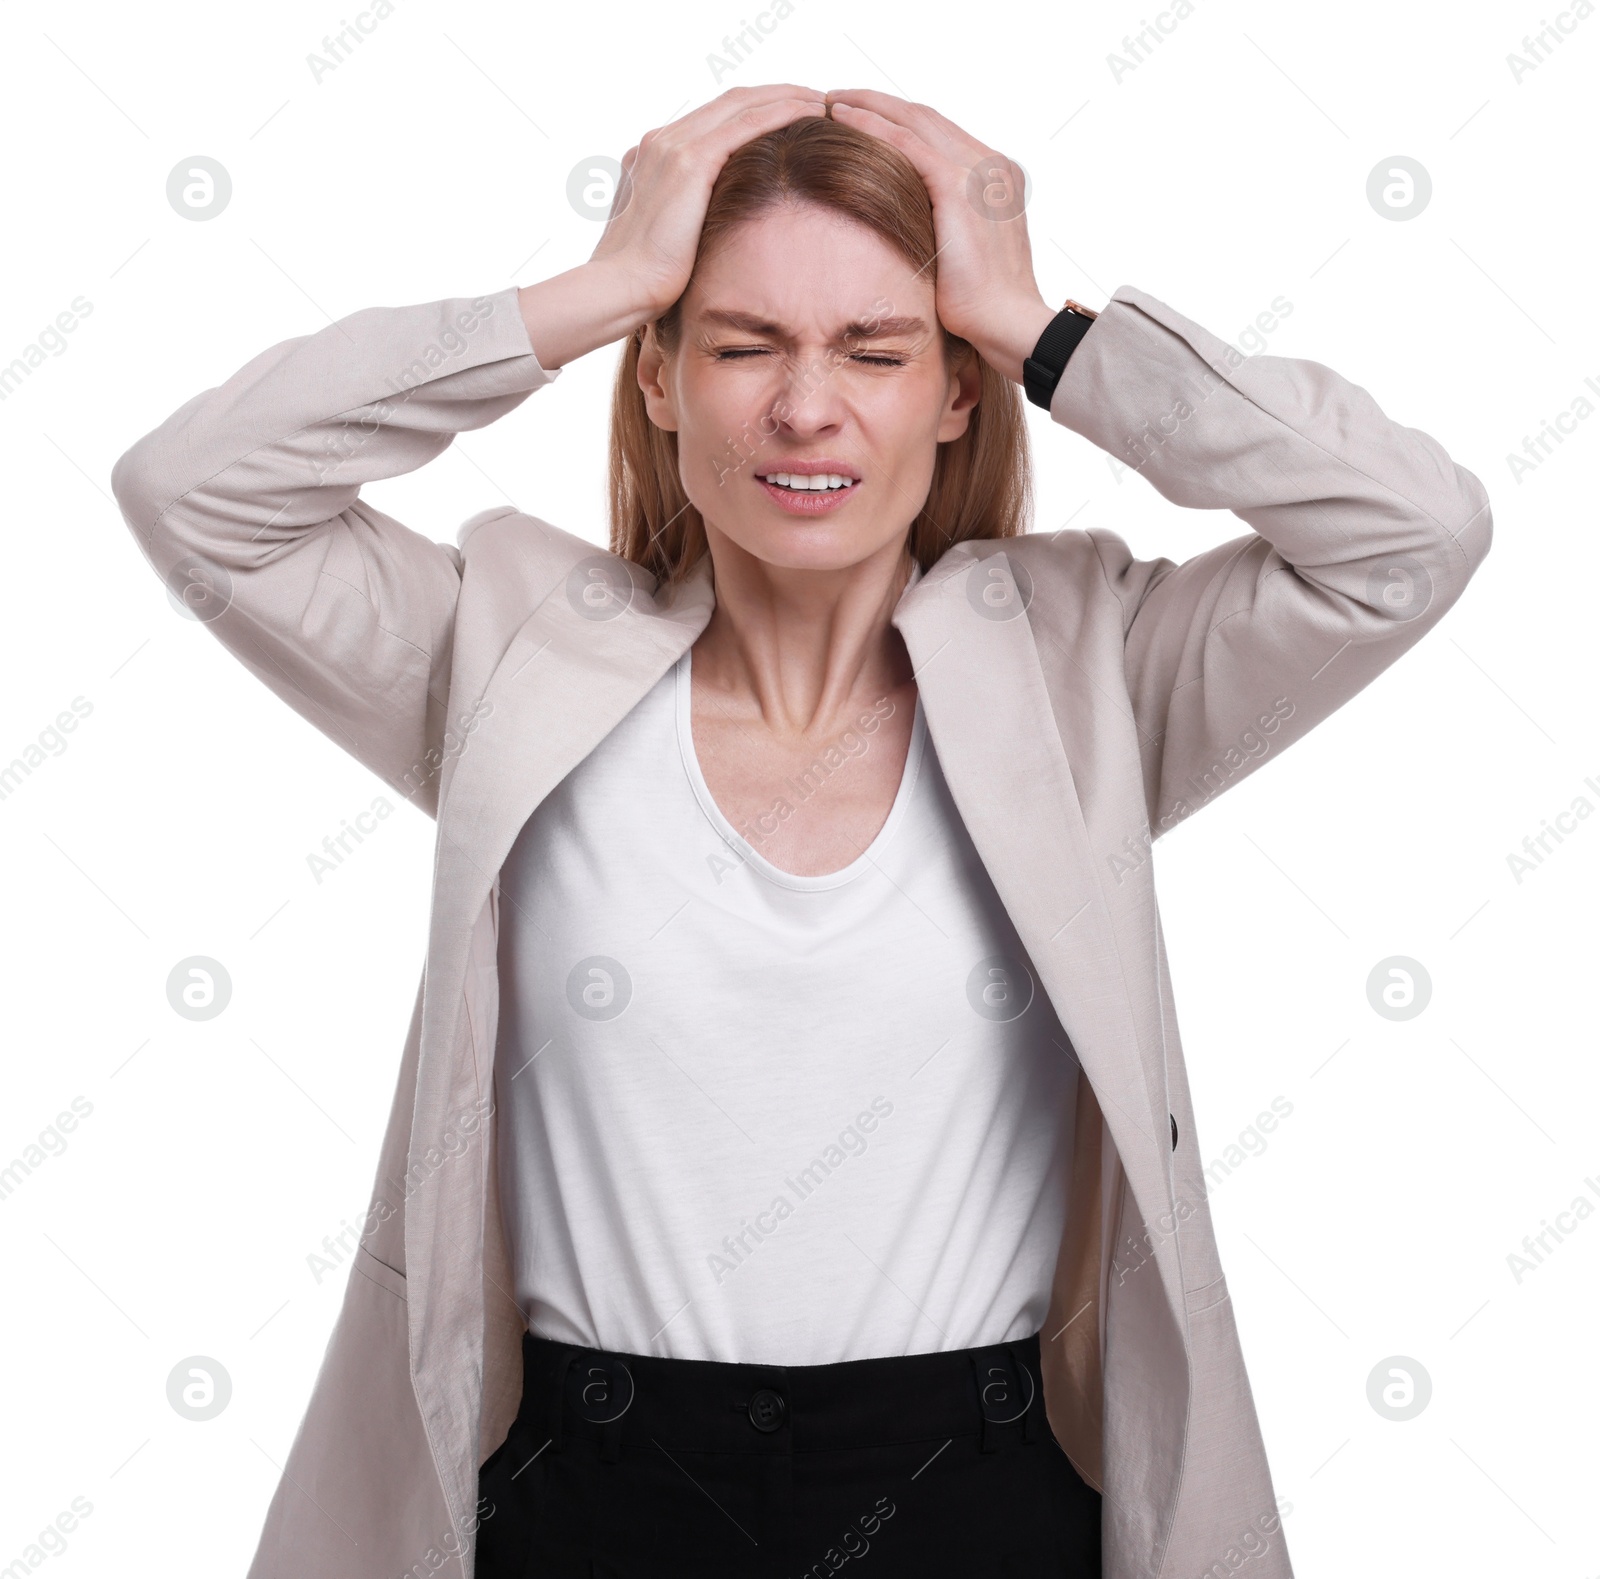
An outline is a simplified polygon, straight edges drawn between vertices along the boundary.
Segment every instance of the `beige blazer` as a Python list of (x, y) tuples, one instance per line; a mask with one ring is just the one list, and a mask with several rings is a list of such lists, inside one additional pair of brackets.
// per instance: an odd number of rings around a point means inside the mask
[[(892, 618), (911, 652), (932, 738), (957, 806), (1083, 1067), (1067, 1221), (1042, 1348), (1050, 1424), (1082, 1474), (1102, 1491), (1106, 1579), (1181, 1579), (1230, 1574), (1247, 1558), (1252, 1579), (1287, 1579), (1291, 1571), (1212, 1226), (1148, 857), (1150, 842), (1303, 735), (1408, 650), (1454, 603), (1491, 544), (1486, 491), (1428, 436), (1388, 420), (1365, 392), (1317, 363), (1241, 353), (1144, 292), (1120, 288), (1069, 363), (1050, 416), (1118, 458), (1178, 505), (1233, 510), (1250, 530), (1184, 561), (1140, 560), (1111, 532), (1071, 530), (955, 546), (905, 591)], [(249, 669), (316, 726), (438, 821), (427, 956), (361, 1245), (312, 1396), (266, 1519), (249, 1579), (385, 1579), (441, 1573), (472, 1579), (478, 1466), (504, 1437), (519, 1401), (522, 1330), (496, 1192), (492, 1072), (497, 1020), (497, 872), (526, 817), (696, 639), (714, 607), (708, 560), (671, 597), (655, 598), (651, 577), (550, 524), (507, 507), (473, 517), (450, 547), (408, 529), (359, 498), (359, 485), (414, 469), (558, 377), (539, 366), (512, 291), (364, 312), (270, 349), (182, 407), (119, 460), (112, 484), (148, 560)]]

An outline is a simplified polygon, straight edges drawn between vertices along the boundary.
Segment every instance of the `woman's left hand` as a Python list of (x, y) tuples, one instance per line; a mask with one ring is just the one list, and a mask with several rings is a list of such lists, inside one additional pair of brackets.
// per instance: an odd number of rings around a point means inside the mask
[(835, 119), (881, 138), (905, 154), (923, 178), (932, 202), (936, 241), (936, 311), (945, 328), (970, 342), (1000, 372), (1021, 383), (1022, 365), (1055, 312), (1044, 300), (1035, 280), (1023, 206), (1023, 175), (1018, 166), (929, 107), (873, 90), (830, 90), (826, 97)]

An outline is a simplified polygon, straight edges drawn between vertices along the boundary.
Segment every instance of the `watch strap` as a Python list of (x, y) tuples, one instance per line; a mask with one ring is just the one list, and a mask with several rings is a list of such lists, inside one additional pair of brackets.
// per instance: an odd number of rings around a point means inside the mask
[(1042, 332), (1032, 354), (1023, 364), (1023, 384), (1026, 395), (1031, 403), (1048, 410), (1055, 391), (1069, 359), (1097, 317), (1095, 312), (1070, 299)]

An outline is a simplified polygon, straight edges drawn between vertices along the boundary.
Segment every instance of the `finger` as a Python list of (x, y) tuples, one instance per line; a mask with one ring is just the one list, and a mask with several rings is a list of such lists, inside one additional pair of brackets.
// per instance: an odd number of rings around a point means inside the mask
[(980, 155), (993, 152), (979, 140), (929, 106), (915, 103), (872, 89), (828, 90), (829, 105), (844, 105), (866, 110), (916, 133), (932, 146), (939, 148), (955, 162), (969, 164)]
[(826, 108), (821, 96), (810, 98), (781, 97), (774, 99), (748, 98), (729, 102), (730, 94), (701, 108), (705, 115), (686, 116), (641, 138), (641, 148), (657, 159), (668, 156), (696, 161), (705, 156), (718, 155), (724, 160), (737, 146), (799, 119), (825, 116)]
[(841, 101), (875, 109), (893, 118), (908, 114), (917, 107), (910, 101), (882, 91), (868, 88), (827, 89), (827, 97), (832, 101)]
[[(649, 129), (639, 139), (638, 147), (654, 152), (664, 146), (680, 146), (754, 106), (786, 100), (818, 105), (825, 112), (823, 96), (819, 91), (795, 84), (764, 84), (730, 89), (669, 122)], [(790, 118), (798, 118), (801, 111)]]
[(776, 102), (797, 100), (822, 106), (824, 99), (822, 92), (799, 84), (781, 83), (732, 88), (657, 129), (657, 135), (673, 129), (696, 135), (713, 125), (720, 124), (755, 106)]
[(942, 182), (954, 166), (950, 161), (933, 148), (912, 129), (873, 110), (847, 103), (831, 101), (831, 107), (842, 124), (854, 126), (889, 143), (908, 157), (926, 183)]
[(719, 157), (719, 162), (745, 143), (801, 119), (825, 116), (825, 107), (820, 97), (814, 100), (791, 98), (736, 107), (726, 119), (713, 123), (683, 143), (664, 145), (680, 147), (695, 156)]
[(767, 83), (729, 88), (714, 99), (707, 101), (708, 105), (746, 97), (758, 100), (775, 96), (782, 96), (820, 99), (824, 97), (823, 90), (796, 83)]

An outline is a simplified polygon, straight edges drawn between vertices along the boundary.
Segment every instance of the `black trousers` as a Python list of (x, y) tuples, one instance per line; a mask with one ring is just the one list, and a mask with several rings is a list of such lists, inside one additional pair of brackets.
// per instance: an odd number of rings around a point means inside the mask
[(864, 1579), (960, 1575), (964, 1579), (1100, 1579), (1100, 1497), (1075, 1472), (1045, 1421), (1037, 1335), (996, 1347), (795, 1367), (720, 1363), (611, 1353), (554, 1342), (525, 1334), (521, 1409), (504, 1442), (480, 1469), (477, 1579), (721, 1579), (853, 1578), (859, 1564)]

